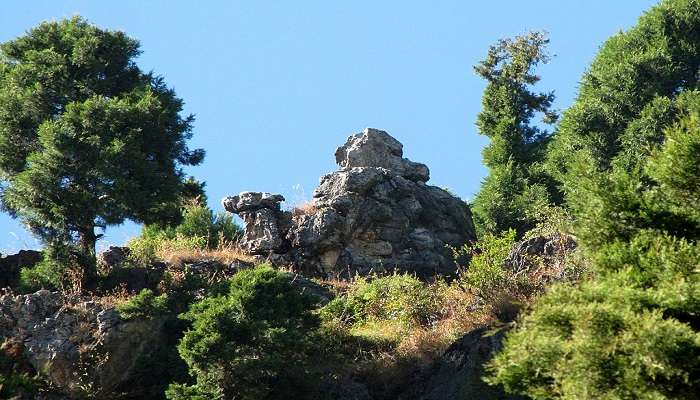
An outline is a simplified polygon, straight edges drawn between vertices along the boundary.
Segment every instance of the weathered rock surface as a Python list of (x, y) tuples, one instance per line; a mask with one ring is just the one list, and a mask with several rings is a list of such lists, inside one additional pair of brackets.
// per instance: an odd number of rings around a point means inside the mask
[(116, 246), (109, 246), (109, 248), (98, 254), (97, 258), (97, 262), (98, 266), (108, 272), (116, 268), (122, 267), (127, 260), (131, 252), (128, 247)]
[(291, 264), (298, 270), (315, 275), (339, 277), (395, 270), (410, 272), (422, 277), (453, 274), (456, 269), (449, 246), (459, 246), (476, 238), (470, 210), (466, 203), (443, 189), (425, 184), (429, 177), (428, 166), (403, 158), (402, 144), (385, 132), (369, 128), (360, 133), (349, 137), (346, 143), (336, 151), (336, 160), (341, 170), (323, 176), (313, 196), (311, 207), (303, 212), (281, 211), (282, 196), (258, 192), (246, 192), (223, 200), (224, 209), (241, 216), (245, 223), (245, 232), (242, 243), (244, 249), (278, 264)]
[(243, 249), (255, 255), (265, 255), (272, 252), (279, 253), (284, 252), (287, 247), (284, 234), (291, 219), (291, 213), (281, 211), (280, 204), (285, 199), (281, 195), (259, 192), (244, 192), (236, 196), (228, 197), (223, 200), (223, 206), (227, 211), (238, 214), (244, 221), (245, 229), (241, 244)]
[(82, 395), (86, 389), (102, 398), (114, 398), (118, 387), (131, 378), (140, 357), (158, 348), (163, 332), (163, 319), (123, 321), (115, 310), (90, 299), (66, 302), (56, 293), (42, 290), (35, 293), (26, 295), (4, 295), (0, 297), (0, 338), (22, 344), (23, 348), (22, 354), (25, 359), (40, 375), (72, 397)]
[(387, 169), (410, 180), (425, 182), (429, 180), (429, 170), (426, 165), (403, 158), (403, 145), (397, 140), (385, 132), (377, 129), (367, 128), (364, 132), (349, 137), (346, 143), (335, 151), (336, 163), (343, 169), (349, 169), (355, 167), (377, 167)]
[(579, 271), (572, 267), (570, 261), (573, 253), (577, 247), (577, 242), (573, 236), (558, 232), (551, 234), (538, 236), (518, 242), (514, 245), (504, 263), (504, 267), (515, 275), (525, 274), (531, 276), (537, 276), (537, 279), (530, 280), (540, 282), (542, 290), (551, 283), (566, 280), (577, 280)]
[(0, 288), (7, 287), (16, 287), (21, 268), (26, 267), (32, 267), (41, 261), (43, 257), (43, 252), (32, 250), (21, 250), (16, 254), (8, 255), (0, 258)]

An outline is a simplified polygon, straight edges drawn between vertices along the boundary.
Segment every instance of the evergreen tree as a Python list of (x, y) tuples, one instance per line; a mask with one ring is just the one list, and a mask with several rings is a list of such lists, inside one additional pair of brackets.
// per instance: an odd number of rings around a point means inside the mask
[(196, 380), (195, 385), (171, 384), (166, 393), (167, 398), (173, 400), (220, 399), (314, 399), (320, 398), (307, 381), (314, 381), (307, 376), (306, 353), (308, 349), (307, 337), (319, 326), (318, 316), (312, 312), (315, 302), (311, 296), (302, 293), (293, 285), (289, 276), (264, 265), (241, 271), (227, 282), (228, 290), (220, 295), (206, 298), (191, 305), (188, 311), (180, 316), (193, 325), (184, 334), (178, 346), (180, 355), (190, 368), (190, 373)]
[(581, 80), (577, 97), (574, 103), (563, 115), (552, 141), (547, 159), (547, 170), (564, 184), (564, 190), (575, 190), (577, 179), (574, 174), (569, 175), (570, 168), (576, 161), (575, 153), (583, 151), (589, 154), (598, 169), (609, 169), (613, 159), (621, 152), (632, 158), (648, 154), (649, 144), (659, 144), (663, 138), (661, 127), (668, 125), (673, 115), (658, 109), (685, 90), (696, 88), (700, 77), (700, 0), (665, 0), (642, 16), (636, 26), (625, 32), (620, 32), (607, 40)]
[(531, 314), (523, 318), (492, 365), (492, 382), (503, 384), (509, 391), (525, 394), (536, 399), (624, 398), (647, 399), (695, 399), (700, 391), (700, 278), (698, 274), (700, 227), (700, 93), (698, 85), (700, 38), (700, 3), (696, 0), (666, 0), (643, 16), (636, 27), (609, 39), (584, 78), (577, 102), (565, 113), (549, 158), (551, 168), (564, 183), (567, 204), (575, 216), (575, 231), (585, 255), (590, 259), (595, 277), (575, 287), (565, 285), (554, 288), (537, 302)]
[(490, 142), (483, 152), (484, 164), (489, 168), (489, 173), (474, 201), (473, 208), (476, 225), (481, 233), (499, 234), (513, 228), (521, 235), (533, 226), (532, 211), (550, 203), (550, 195), (553, 185), (543, 172), (541, 166), (549, 136), (546, 131), (531, 122), (539, 114), (544, 115), (543, 122), (553, 123), (557, 116), (550, 109), (554, 97), (553, 93), (535, 93), (532, 88), (541, 78), (532, 72), (538, 64), (549, 62), (549, 57), (545, 51), (548, 40), (544, 33), (534, 32), (514, 39), (505, 39), (490, 47), (486, 59), (475, 67), (476, 73), (488, 81), (482, 100), (483, 110), (478, 116), (477, 125), (481, 134), (489, 137)]
[(0, 45), (0, 178), (3, 182), (2, 198), (4, 207), (17, 216), (37, 235), (47, 243), (64, 243), (74, 248), (84, 272), (84, 283), (89, 283), (95, 275), (95, 244), (100, 235), (94, 229), (121, 223), (127, 218), (141, 222), (154, 222), (173, 214), (173, 207), (185, 186), (182, 166), (200, 164), (204, 155), (202, 150), (189, 150), (185, 142), (191, 137), (192, 116), (181, 117), (182, 102), (161, 78), (141, 71), (133, 61), (139, 54), (139, 43), (120, 32), (102, 30), (75, 16), (69, 20), (43, 23), (23, 36)]
[(578, 221), (580, 236), (592, 262), (596, 277), (576, 287), (565, 285), (555, 287), (535, 304), (533, 312), (521, 320), (517, 329), (507, 337), (503, 350), (493, 361), (491, 382), (503, 384), (508, 391), (524, 394), (536, 399), (571, 399), (594, 398), (619, 399), (696, 399), (700, 389), (700, 275), (697, 270), (700, 259), (700, 155), (700, 91), (685, 94), (687, 108), (678, 122), (665, 131), (665, 144), (646, 159), (642, 171), (646, 187), (640, 185), (640, 177), (614, 165), (611, 173), (597, 173), (589, 167), (587, 182), (581, 186), (591, 190), (582, 194), (581, 203), (586, 203), (591, 216)]

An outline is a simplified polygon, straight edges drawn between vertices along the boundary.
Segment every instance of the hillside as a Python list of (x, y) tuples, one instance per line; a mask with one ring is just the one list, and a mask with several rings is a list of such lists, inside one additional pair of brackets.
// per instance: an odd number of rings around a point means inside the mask
[[(573, 106), (561, 111), (554, 109), (555, 92), (541, 91), (539, 69), (550, 61), (548, 34), (538, 31), (497, 41), (473, 70), (486, 82), (476, 128), (489, 140), (482, 154), (488, 173), (472, 203), (432, 183), (430, 166), (404, 157), (404, 145), (386, 131), (370, 127), (348, 137), (333, 154), (338, 169), (322, 176), (310, 200), (292, 205), (265, 187), (222, 198), (223, 213), (209, 209), (205, 182), (183, 172), (204, 161), (205, 149), (190, 148), (194, 118), (183, 113), (183, 101), (153, 72), (143, 72), (133, 59), (140, 53), (139, 43), (122, 32), (102, 29), (79, 17), (43, 23), (0, 47), (0, 197), (2, 209), (23, 223), (43, 245), (41, 251), (24, 251), (0, 258), (0, 399), (308, 399), (319, 400), (566, 399), (696, 399), (700, 388), (700, 249), (700, 0), (664, 0), (641, 16), (635, 27), (609, 37), (582, 77)], [(106, 229), (127, 220), (143, 223), (142, 232), (124, 245), (95, 250)]]

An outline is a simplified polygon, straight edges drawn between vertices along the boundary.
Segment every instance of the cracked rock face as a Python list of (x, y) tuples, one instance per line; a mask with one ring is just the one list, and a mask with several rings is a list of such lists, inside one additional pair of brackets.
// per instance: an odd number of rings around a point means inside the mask
[(322, 177), (310, 207), (302, 212), (281, 211), (280, 202), (284, 200), (283, 196), (257, 192), (246, 192), (223, 200), (224, 209), (241, 216), (245, 223), (245, 233), (242, 243), (244, 249), (278, 264), (289, 264), (303, 272), (328, 277), (341, 277), (394, 270), (414, 273), (422, 277), (453, 274), (456, 269), (449, 246), (458, 246), (476, 239), (471, 213), (466, 203), (441, 188), (425, 184), (430, 174), (427, 166), (403, 158), (402, 144), (385, 132), (374, 129), (367, 129), (362, 132), (349, 137), (346, 143), (337, 149), (335, 156), (340, 169)]
[(104, 399), (113, 398), (115, 389), (128, 380), (136, 369), (139, 357), (154, 350), (163, 339), (163, 319), (123, 321), (113, 308), (108, 308), (91, 299), (77, 299), (69, 304), (55, 292), (41, 290), (33, 294), (21, 295), (7, 294), (0, 296), (0, 341), (9, 340), (21, 344), (26, 361), (44, 378), (62, 391), (74, 397), (82, 396), (86, 387)]

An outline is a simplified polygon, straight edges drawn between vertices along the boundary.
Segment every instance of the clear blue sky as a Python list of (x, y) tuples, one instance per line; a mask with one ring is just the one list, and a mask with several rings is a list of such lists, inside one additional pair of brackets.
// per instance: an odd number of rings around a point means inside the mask
[[(290, 203), (310, 198), (320, 176), (335, 169), (333, 152), (349, 135), (369, 126), (384, 129), (403, 142), (405, 156), (430, 166), (432, 184), (448, 187), (464, 199), (472, 199), (487, 171), (481, 164), (481, 149), (487, 141), (478, 135), (474, 124), (485, 83), (472, 73), (472, 66), (484, 57), (488, 46), (500, 38), (540, 29), (548, 30), (555, 59), (540, 71), (543, 76), (540, 88), (557, 92), (556, 108), (564, 109), (572, 102), (580, 76), (607, 37), (634, 24), (640, 14), (654, 4), (652, 0), (422, 1), (304, 1), (172, 1), (5, 0), (0, 15), (0, 41), (11, 40), (42, 21), (59, 19), (79, 14), (101, 27), (122, 30), (141, 41), (143, 53), (138, 62), (142, 69), (156, 71), (184, 99), (186, 112), (197, 115), (192, 146), (205, 148), (208, 154), (203, 164), (187, 171), (206, 182), (211, 207), (220, 211), (220, 198), (249, 189), (282, 193)], [(38, 245), (16, 220), (0, 214), (0, 253)], [(140, 226), (130, 223), (109, 229), (100, 246), (121, 243), (139, 232)]]

